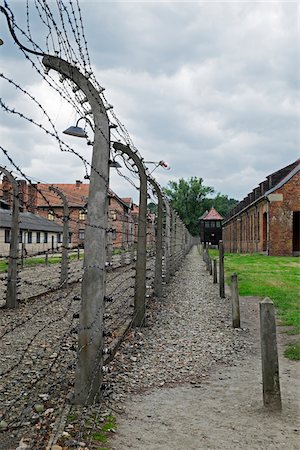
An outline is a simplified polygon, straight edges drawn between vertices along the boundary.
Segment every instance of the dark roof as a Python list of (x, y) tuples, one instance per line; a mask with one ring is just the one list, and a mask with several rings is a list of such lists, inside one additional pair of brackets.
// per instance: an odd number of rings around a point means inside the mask
[(273, 173), (269, 175), (266, 180), (260, 183), (260, 187), (256, 188), (250, 193), (236, 206), (231, 210), (225, 220), (225, 224), (229, 221), (234, 217), (250, 207), (252, 205), (256, 203), (281, 187), (287, 182), (296, 174), (300, 171), (300, 159), (297, 159), (296, 161)]
[[(20, 230), (42, 231), (53, 232), (57, 232), (62, 233), (63, 227), (59, 225), (54, 222), (29, 212), (20, 212)], [(11, 228), (11, 210), (0, 209), (0, 228)]]

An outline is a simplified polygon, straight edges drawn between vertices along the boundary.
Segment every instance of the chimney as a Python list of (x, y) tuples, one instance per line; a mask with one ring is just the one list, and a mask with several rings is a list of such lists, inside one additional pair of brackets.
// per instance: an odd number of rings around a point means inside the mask
[(13, 189), (8, 177), (5, 175), (4, 174), (2, 181), (2, 188), (3, 194), (2, 196), (4, 201), (8, 203), (10, 206), (12, 203), (12, 193)]
[(30, 184), (32, 183), (28, 184), (28, 191), (27, 210), (30, 212), (34, 213), (36, 212), (37, 204), (37, 186), (34, 184)]
[(76, 187), (79, 188), (81, 186), (82, 182), (81, 180), (76, 180)]
[(27, 185), (26, 180), (19, 180), (17, 181), (19, 190), (19, 195), (20, 207), (23, 208), (27, 201)]

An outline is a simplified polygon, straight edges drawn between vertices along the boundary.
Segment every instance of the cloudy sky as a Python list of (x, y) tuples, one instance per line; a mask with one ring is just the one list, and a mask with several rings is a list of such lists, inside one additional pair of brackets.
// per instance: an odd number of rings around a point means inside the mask
[[(119, 119), (126, 127), (134, 143), (146, 161), (166, 160), (171, 166), (171, 171), (156, 168), (155, 177), (164, 187), (170, 179), (202, 177), (205, 185), (213, 186), (215, 190), (240, 200), (270, 173), (296, 160), (299, 156), (299, 25), (297, 2), (250, 2), (126, 1), (121, 2), (80, 0), (90, 58), (94, 73)], [(85, 173), (81, 161), (68, 153), (61, 153), (55, 141), (28, 122), (0, 109), (1, 144), (30, 179), (53, 183), (72, 182), (83, 177)], [(1, 37), (5, 43), (0, 48), (2, 73), (32, 94), (45, 108), (59, 131), (69, 127), (78, 117), (74, 110), (55, 92), (50, 89), (23, 56), (9, 35), (4, 17), (0, 17)], [(17, 110), (39, 122), (43, 120), (42, 115), (22, 93), (4, 80), (0, 80), (1, 98), (6, 105)], [(112, 173), (111, 185), (118, 195), (138, 197), (136, 191), (123, 179)], [(31, 11), (33, 39), (44, 49), (48, 31)], [(26, 2), (8, 1), (18, 22), (26, 28)], [(70, 137), (65, 140), (89, 160), (92, 151), (85, 143)], [(10, 167), (8, 160), (1, 153), (0, 164)], [(56, 2), (49, 1), (49, 5), (55, 7)], [(35, 2), (29, 1), (31, 9)]]

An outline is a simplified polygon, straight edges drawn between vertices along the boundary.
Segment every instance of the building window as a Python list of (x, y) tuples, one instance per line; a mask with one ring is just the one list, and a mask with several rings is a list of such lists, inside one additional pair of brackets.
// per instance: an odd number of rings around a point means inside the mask
[(48, 243), (48, 233), (46, 232), (44, 232), (44, 243)]
[(206, 221), (205, 224), (205, 228), (209, 228), (210, 226), (209, 221)]
[(27, 243), (30, 244), (32, 243), (32, 232), (30, 231), (28, 231), (27, 238)]
[(79, 213), (79, 220), (86, 220), (86, 210), (80, 210)]
[(54, 218), (54, 212), (51, 210), (49, 210), (48, 213), (48, 220), (52, 220), (53, 222)]
[(19, 236), (19, 243), (22, 243), (23, 237), (23, 233), (24, 232), (20, 231)]
[(5, 243), (10, 243), (11, 237), (11, 230), (7, 229), (5, 229)]
[(221, 227), (221, 222), (216, 222), (216, 227), (219, 228)]
[(40, 243), (41, 241), (41, 234), (42, 233), (38, 232), (36, 234), (36, 243)]
[(85, 236), (85, 230), (79, 230), (79, 238), (80, 240), (84, 240)]
[(61, 233), (58, 233), (57, 236), (57, 243), (62, 243), (62, 238)]
[(115, 210), (111, 210), (110, 212), (109, 210), (109, 215), (112, 220), (115, 221), (117, 220), (117, 212)]

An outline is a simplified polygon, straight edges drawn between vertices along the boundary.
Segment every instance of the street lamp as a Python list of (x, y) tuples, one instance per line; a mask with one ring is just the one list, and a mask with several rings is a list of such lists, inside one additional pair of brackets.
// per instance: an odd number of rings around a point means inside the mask
[[(79, 121), (83, 119), (87, 121), (89, 124), (91, 128), (93, 128), (91, 123), (89, 119), (86, 117), (80, 117), (77, 121), (75, 126), (71, 126), (64, 130), (63, 133), (71, 136), (88, 139), (88, 135), (86, 131), (82, 128), (78, 126)], [(114, 159), (109, 159), (108, 164), (109, 164), (109, 168), (122, 168), (121, 164)], [(109, 124), (109, 128), (115, 128), (118, 126), (114, 124)], [(85, 175), (84, 179), (90, 179), (89, 175)], [(91, 144), (90, 140), (89, 142), (88, 140), (88, 144)]]
[(169, 164), (165, 161), (162, 160), (157, 162), (153, 161), (144, 161), (145, 164), (155, 164), (155, 168), (150, 172), (151, 174), (160, 166), (164, 168), (166, 170), (170, 170), (171, 168)]
[(75, 126), (71, 126), (64, 130), (63, 133), (69, 135), (82, 138), (87, 138), (88, 136), (85, 130), (82, 128), (78, 126), (79, 121), (87, 118), (82, 117), (78, 119)]

